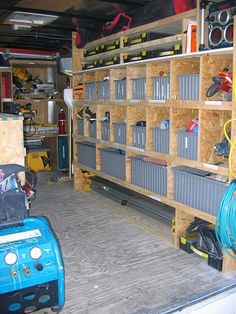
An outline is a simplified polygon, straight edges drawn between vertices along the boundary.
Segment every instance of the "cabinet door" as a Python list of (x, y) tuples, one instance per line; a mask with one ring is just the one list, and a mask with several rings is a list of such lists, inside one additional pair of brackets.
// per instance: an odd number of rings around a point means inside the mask
[(58, 169), (67, 169), (69, 168), (68, 153), (68, 137), (66, 136), (62, 136), (64, 137), (58, 137)]

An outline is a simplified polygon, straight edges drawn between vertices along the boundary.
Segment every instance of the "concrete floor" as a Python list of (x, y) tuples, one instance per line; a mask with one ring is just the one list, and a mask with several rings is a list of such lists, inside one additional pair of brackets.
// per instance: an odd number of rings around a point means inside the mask
[(170, 228), (146, 214), (127, 206), (123, 207), (113, 201), (94, 191), (86, 192), (78, 192), (73, 190), (72, 183), (51, 184), (48, 179), (51, 174), (39, 174), (36, 199), (32, 205), (31, 215), (47, 215), (61, 243), (65, 266), (66, 278), (66, 304), (61, 314), (78, 314), (82, 313), (101, 314), (111, 313), (113, 314), (170, 313), (208, 295), (214, 295), (216, 291), (222, 291), (235, 285), (236, 273), (224, 275), (206, 265), (206, 261), (195, 255), (189, 255), (182, 251), (174, 248)]

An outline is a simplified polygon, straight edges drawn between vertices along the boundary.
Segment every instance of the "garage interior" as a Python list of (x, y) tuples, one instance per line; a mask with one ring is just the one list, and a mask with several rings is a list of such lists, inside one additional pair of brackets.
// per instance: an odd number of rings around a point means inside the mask
[(2, 266), (0, 272), (0, 314), (48, 313), (133, 313), (235, 313), (236, 274), (235, 217), (236, 164), (235, 160), (236, 99), (234, 94), (235, 42), (235, 1), (166, 1), (140, 0), (75, 0), (61, 1), (10, 0), (0, 3), (0, 129), (2, 148), (0, 155), (0, 262)]

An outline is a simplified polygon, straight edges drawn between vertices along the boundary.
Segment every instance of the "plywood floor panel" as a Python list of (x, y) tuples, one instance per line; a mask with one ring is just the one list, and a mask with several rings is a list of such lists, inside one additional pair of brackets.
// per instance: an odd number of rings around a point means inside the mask
[(139, 211), (129, 207), (124, 207), (94, 191), (88, 192), (75, 192), (70, 183), (56, 184), (48, 184), (48, 174), (39, 174), (37, 199), (33, 203), (32, 215), (47, 215), (60, 241), (64, 258), (66, 274), (66, 304), (61, 314), (105, 314), (109, 313), (116, 314), (169, 313), (187, 303), (235, 284), (236, 273), (224, 275), (206, 265), (204, 260), (195, 255), (190, 255), (174, 248), (169, 228), (155, 219)]

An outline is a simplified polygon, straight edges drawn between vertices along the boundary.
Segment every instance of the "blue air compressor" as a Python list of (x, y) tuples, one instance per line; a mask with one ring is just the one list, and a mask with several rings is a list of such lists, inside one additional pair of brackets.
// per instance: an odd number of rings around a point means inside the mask
[[(64, 268), (59, 245), (56, 237), (47, 218), (43, 217), (28, 217), (29, 208), (28, 204), (32, 200), (33, 190), (33, 184), (28, 180), (29, 176), (28, 170), (22, 166), (14, 165), (7, 165), (5, 166), (0, 166), (0, 314), (19, 314), (32, 313), (42, 309), (46, 311), (50, 310), (58, 313), (64, 304)], [(24, 171), (26, 178), (23, 188), (18, 179), (17, 173)]]

